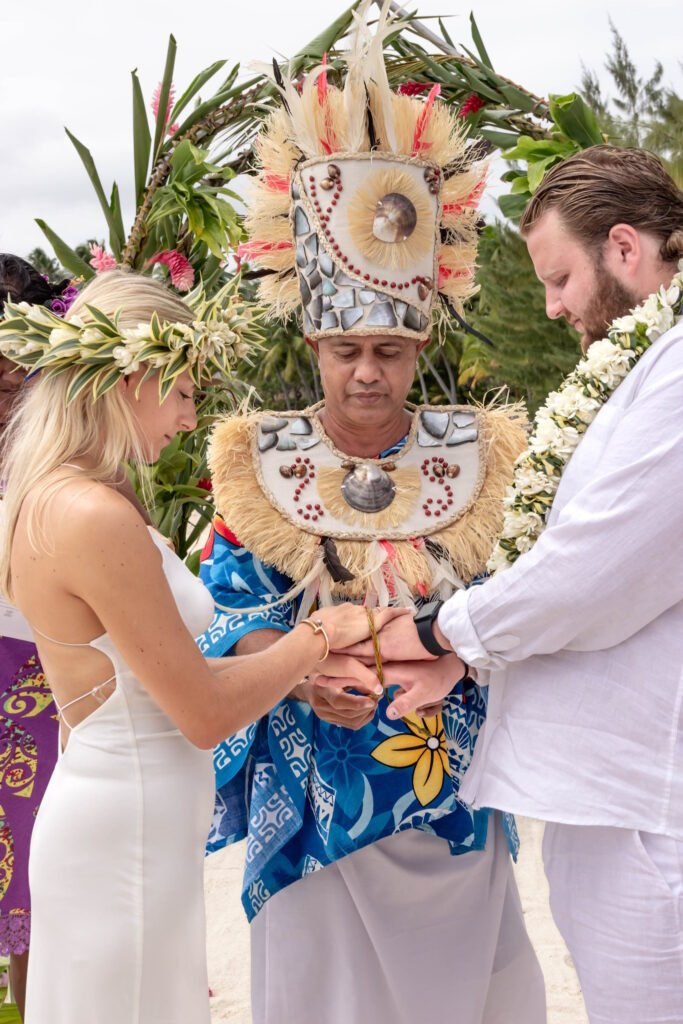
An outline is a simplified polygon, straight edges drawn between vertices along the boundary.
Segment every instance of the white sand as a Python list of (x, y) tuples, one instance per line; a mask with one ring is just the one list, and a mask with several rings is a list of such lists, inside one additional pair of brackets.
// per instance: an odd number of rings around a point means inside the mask
[[(209, 978), (214, 994), (212, 1001), (212, 1024), (229, 1021), (233, 1024), (250, 1024), (249, 965), (249, 936), (247, 922), (240, 902), (241, 882), (244, 848), (243, 843), (207, 858), (205, 880), (207, 911)], [(517, 867), (517, 875), (529, 933), (542, 965), (548, 994), (548, 1024), (588, 1024), (577, 979), (569, 956), (551, 918), (548, 904), (547, 885), (543, 871), (540, 852), (543, 823), (522, 819), (518, 823), (522, 840), (522, 849)]]

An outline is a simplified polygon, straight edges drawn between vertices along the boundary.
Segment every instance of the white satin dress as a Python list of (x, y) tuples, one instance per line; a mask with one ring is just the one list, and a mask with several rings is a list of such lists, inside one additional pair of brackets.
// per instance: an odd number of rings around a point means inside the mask
[[(146, 692), (105, 634), (89, 644), (112, 659), (116, 690), (88, 717), (70, 731), (67, 747), (59, 761), (41, 805), (33, 833), (29, 869), (33, 913), (25, 1024), (209, 1024), (203, 885), (204, 850), (214, 805), (214, 781), (211, 752), (194, 747)], [(208, 627), (213, 614), (213, 600), (203, 585), (153, 532), (153, 537), (162, 554), (164, 571), (188, 631), (195, 637)]]

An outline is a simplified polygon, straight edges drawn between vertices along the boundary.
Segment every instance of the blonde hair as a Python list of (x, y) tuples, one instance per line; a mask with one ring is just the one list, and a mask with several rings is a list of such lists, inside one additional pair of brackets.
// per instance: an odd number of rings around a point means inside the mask
[[(93, 467), (78, 473), (79, 479), (89, 479), (110, 484), (120, 475), (126, 461), (141, 469), (145, 462), (134, 413), (118, 387), (112, 388), (95, 401), (90, 390), (86, 388), (68, 405), (66, 399), (68, 390), (76, 372), (75, 368), (54, 376), (41, 376), (29, 387), (11, 417), (3, 442), (2, 474), (5, 484), (0, 562), (0, 588), (8, 598), (12, 597), (11, 552), (19, 514), (28, 493), (37, 488), (39, 493), (28, 511), (27, 528), (29, 541), (34, 548), (50, 549), (48, 530), (50, 501), (75, 474), (64, 464), (84, 456), (94, 461)], [(193, 311), (159, 282), (137, 274), (113, 270), (97, 277), (86, 286), (70, 309), (66, 319), (77, 315), (84, 321), (92, 319), (86, 307), (89, 303), (111, 317), (118, 313), (121, 326), (132, 327), (150, 320), (155, 312), (162, 321), (192, 323)], [(63, 470), (53, 479), (48, 479), (58, 468)]]

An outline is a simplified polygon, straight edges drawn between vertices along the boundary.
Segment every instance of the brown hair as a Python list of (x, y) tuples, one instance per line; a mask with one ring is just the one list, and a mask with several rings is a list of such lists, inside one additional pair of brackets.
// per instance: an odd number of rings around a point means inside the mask
[(568, 229), (591, 250), (599, 250), (605, 242), (614, 224), (625, 223), (661, 239), (660, 258), (667, 262), (683, 258), (683, 193), (666, 171), (658, 158), (645, 150), (604, 145), (589, 148), (552, 167), (529, 202), (520, 221), (520, 232), (525, 235), (548, 210), (555, 209)]

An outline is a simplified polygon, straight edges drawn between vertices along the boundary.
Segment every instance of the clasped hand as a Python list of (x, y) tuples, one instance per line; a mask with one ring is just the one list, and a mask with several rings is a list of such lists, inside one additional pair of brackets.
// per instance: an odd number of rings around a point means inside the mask
[[(406, 610), (384, 609), (375, 613), (385, 686), (393, 688), (393, 700), (387, 712), (389, 717), (397, 719), (414, 711), (425, 717), (437, 713), (442, 701), (465, 672), (464, 662), (454, 654), (437, 658), (427, 652), (420, 642), (412, 616)], [(310, 703), (315, 713), (323, 720), (355, 730), (362, 728), (373, 718), (382, 689), (375, 671), (374, 645), (367, 629), (367, 638), (341, 648), (335, 635), (329, 657), (297, 688), (295, 695)], [(338, 614), (338, 608), (322, 609), (322, 613)]]

